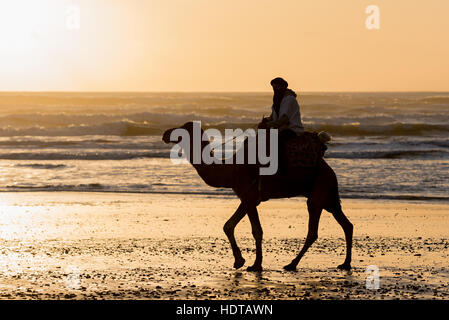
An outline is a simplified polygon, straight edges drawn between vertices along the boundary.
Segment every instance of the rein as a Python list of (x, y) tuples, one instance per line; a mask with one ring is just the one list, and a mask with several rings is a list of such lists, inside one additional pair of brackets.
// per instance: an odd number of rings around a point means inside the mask
[[(230, 141), (232, 141), (236, 139), (245, 134), (245, 132), (243, 132), (243, 133), (237, 136), (231, 138), (222, 143), (220, 146), (221, 147)], [(259, 124), (257, 124), (247, 129), (257, 129), (258, 125)], [(213, 150), (216, 148), (212, 149)]]

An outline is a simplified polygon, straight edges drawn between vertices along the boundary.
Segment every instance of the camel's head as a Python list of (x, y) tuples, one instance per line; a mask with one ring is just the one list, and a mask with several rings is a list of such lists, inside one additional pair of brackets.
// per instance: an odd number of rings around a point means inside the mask
[[(172, 133), (175, 129), (183, 129), (187, 131), (189, 133), (190, 137), (193, 137), (193, 133), (194, 123), (191, 121), (190, 121), (181, 126), (181, 127), (169, 129), (164, 132), (162, 137), (162, 141), (166, 143), (180, 143), (178, 142), (182, 139), (180, 138), (177, 139), (179, 140), (171, 140), (170, 137)], [(201, 128), (201, 136), (199, 137), (202, 137), (203, 131)]]
[[(162, 137), (162, 141), (167, 144), (172, 142), (171, 140), (170, 139), (171, 134), (174, 129), (175, 131), (175, 128), (171, 128), (173, 129), (169, 129), (164, 132)], [(172, 141), (175, 142), (177, 141)]]

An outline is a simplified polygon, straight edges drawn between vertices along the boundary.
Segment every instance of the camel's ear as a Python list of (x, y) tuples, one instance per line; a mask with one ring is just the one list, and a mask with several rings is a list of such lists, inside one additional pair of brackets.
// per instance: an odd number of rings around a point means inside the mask
[(187, 122), (183, 124), (180, 128), (187, 130), (191, 129), (192, 127), (193, 129), (193, 123), (191, 122)]
[(162, 141), (166, 143), (170, 143), (171, 142), (170, 139), (171, 134), (174, 129), (169, 129), (164, 132), (162, 137)]

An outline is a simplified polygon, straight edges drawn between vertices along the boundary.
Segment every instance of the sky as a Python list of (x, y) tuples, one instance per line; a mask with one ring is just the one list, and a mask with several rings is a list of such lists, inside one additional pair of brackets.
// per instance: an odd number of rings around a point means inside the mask
[[(276, 76), (283, 76), (293, 89), (304, 91), (449, 91), (449, 1), (445, 0), (222, 0), (16, 0), (12, 1), (0, 0), (0, 91), (270, 91), (269, 81)], [(365, 22), (371, 15), (365, 8), (374, 4), (379, 10), (379, 29), (368, 29)]]

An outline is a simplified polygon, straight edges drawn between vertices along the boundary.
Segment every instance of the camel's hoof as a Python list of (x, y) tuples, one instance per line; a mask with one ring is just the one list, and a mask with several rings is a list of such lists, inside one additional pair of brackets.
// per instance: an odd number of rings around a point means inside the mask
[(283, 269), (287, 271), (297, 271), (296, 268), (296, 266), (292, 264), (290, 264), (283, 267)]
[(254, 264), (253, 266), (249, 266), (247, 269), (247, 271), (254, 272), (261, 272), (263, 269), (261, 265), (255, 266)]
[(245, 259), (243, 257), (239, 257), (241, 258), (235, 259), (234, 266), (234, 268), (237, 269), (241, 268), (245, 263)]
[(340, 265), (337, 268), (337, 269), (342, 270), (347, 270), (347, 271), (351, 270), (351, 266), (350, 263), (344, 263)]

